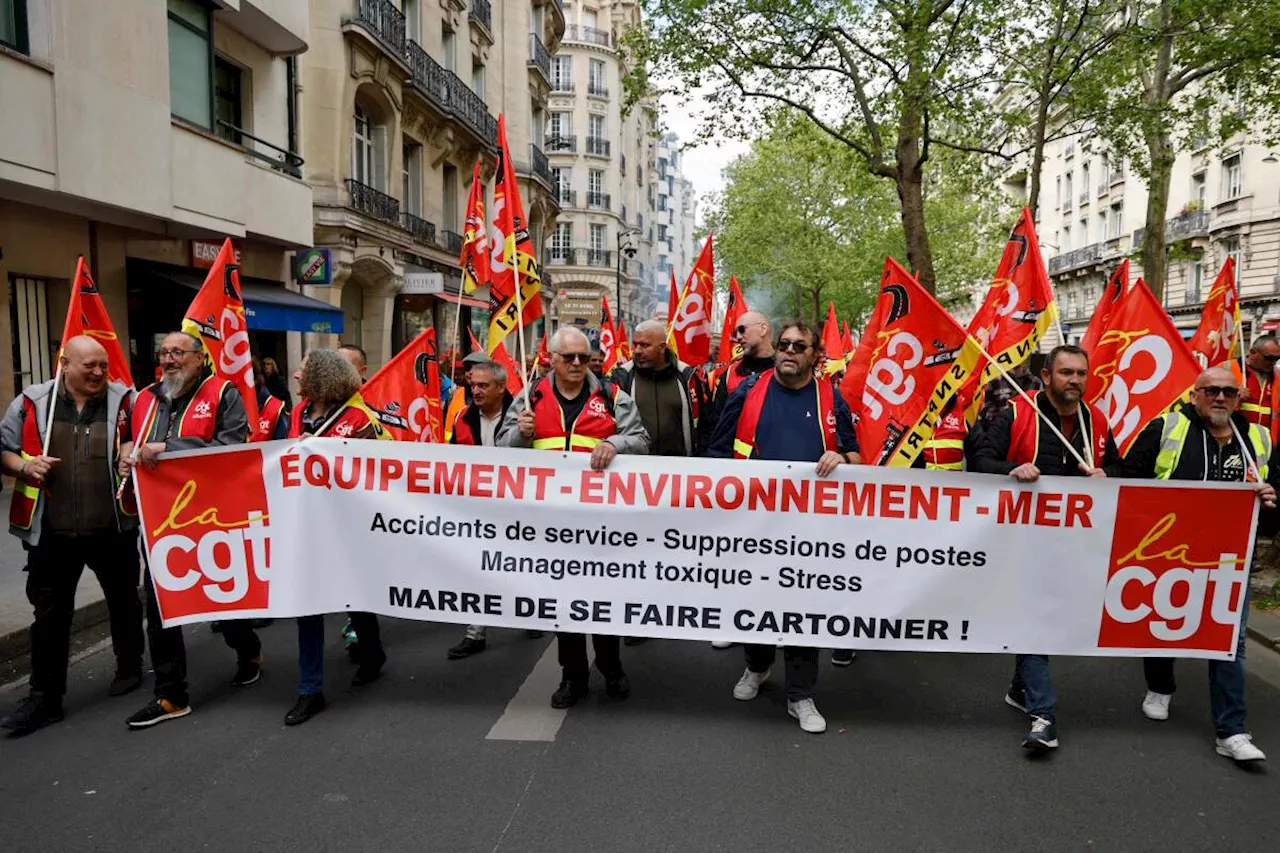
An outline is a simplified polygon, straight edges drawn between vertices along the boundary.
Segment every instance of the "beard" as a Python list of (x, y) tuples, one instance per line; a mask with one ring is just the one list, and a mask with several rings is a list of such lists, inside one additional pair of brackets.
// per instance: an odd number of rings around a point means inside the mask
[(182, 394), (187, 388), (194, 377), (189, 375), (182, 370), (171, 375), (166, 374), (162, 380), (162, 389), (165, 396), (172, 401)]
[(1221, 428), (1227, 426), (1230, 422), (1230, 413), (1222, 410), (1210, 410), (1208, 414), (1207, 419), (1213, 427)]

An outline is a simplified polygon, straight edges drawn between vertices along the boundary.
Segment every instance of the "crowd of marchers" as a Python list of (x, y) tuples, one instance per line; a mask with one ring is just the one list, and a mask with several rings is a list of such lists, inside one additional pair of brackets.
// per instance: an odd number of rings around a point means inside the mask
[[(149, 572), (142, 571), (136, 518), (123, 504), (121, 486), (135, 466), (162, 465), (165, 451), (243, 443), (250, 435), (244, 403), (230, 383), (210, 372), (200, 340), (178, 331), (165, 337), (157, 355), (163, 378), (140, 392), (107, 381), (107, 352), (91, 336), (73, 338), (63, 347), (59, 380), (29, 387), (11, 404), (0, 425), (0, 469), (17, 480), (9, 527), (27, 550), (27, 592), (32, 608), (30, 692), (0, 725), (22, 735), (63, 719), (75, 590), (86, 565), (96, 574), (108, 605), (116, 672), (107, 692), (120, 697), (144, 685), (144, 646), (149, 646), (155, 696), (126, 720), (137, 730), (191, 714), (183, 628), (162, 626)], [(455, 444), (588, 453), (590, 467), (602, 471), (620, 454), (810, 462), (819, 478), (861, 461), (855, 423), (836, 379), (821, 372), (822, 346), (815, 328), (801, 319), (773, 325), (762, 313), (743, 314), (733, 332), (742, 357), (706, 371), (676, 361), (663, 323), (644, 321), (634, 329), (632, 359), (607, 376), (599, 375), (602, 356), (576, 327), (554, 333), (525, 394), (511, 394), (503, 367), (474, 352), (458, 363), (450, 398), (442, 400), (448, 440)], [(1064, 344), (1047, 355), (1037, 377), (1025, 365), (988, 386), (979, 415), (970, 427), (962, 412), (946, 411), (916, 465), (940, 471), (967, 470), (1031, 483), (1042, 475), (1251, 482), (1262, 506), (1261, 531), (1275, 527), (1275, 485), (1280, 474), (1272, 437), (1280, 343), (1266, 335), (1253, 344), (1244, 374), (1217, 366), (1201, 373), (1186, 401), (1150, 423), (1122, 459), (1102, 411), (1082, 400), (1090, 365), (1085, 351)], [(308, 352), (295, 375), (301, 397), (292, 404), (279, 376), (258, 388), (262, 433), (280, 439), (329, 434), (372, 440), (386, 437), (373, 411), (349, 404), (367, 368), (358, 346)], [(1246, 728), (1244, 630), (1234, 660), (1208, 662), (1216, 752), (1240, 762), (1265, 758)], [(1039, 753), (1059, 747), (1054, 688), (1046, 655), (1019, 654), (1003, 701), (1027, 716), (1022, 746)], [(298, 697), (283, 721), (299, 725), (324, 710), (324, 616), (297, 619)], [(828, 725), (814, 702), (821, 650), (787, 645), (782, 650), (786, 710), (805, 732), (822, 733)], [(354, 686), (377, 681), (387, 662), (376, 615), (352, 612), (342, 637), (356, 665)], [(563, 632), (556, 637), (562, 678), (549, 703), (568, 709), (588, 696), (590, 677), (585, 635)], [(215, 626), (237, 657), (232, 684), (245, 689), (259, 680), (263, 657), (254, 623), (231, 619)], [(1176, 686), (1172, 659), (1147, 658), (1141, 712), (1151, 720), (1167, 720)], [(591, 637), (605, 693), (619, 701), (631, 695), (620, 648), (643, 640), (599, 635)], [(744, 646), (745, 668), (731, 695), (751, 701), (771, 676), (779, 649), (767, 644)], [(472, 657), (486, 649), (487, 628), (473, 624), (447, 653), (453, 661)], [(854, 651), (835, 649), (830, 662), (850, 665)]]

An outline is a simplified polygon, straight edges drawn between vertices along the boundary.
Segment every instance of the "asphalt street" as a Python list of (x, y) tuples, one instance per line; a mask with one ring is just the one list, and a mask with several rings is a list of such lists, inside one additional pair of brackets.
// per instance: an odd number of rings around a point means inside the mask
[[(105, 697), (114, 659), (103, 647), (73, 665), (66, 721), (26, 737), (0, 741), (0, 851), (48, 850), (507, 851), (1054, 851), (1275, 851), (1280, 770), (1243, 769), (1214, 754), (1204, 663), (1183, 660), (1170, 722), (1153, 724), (1141, 716), (1141, 664), (1131, 660), (1065, 658), (1054, 660), (1062, 749), (1042, 760), (1030, 759), (1019, 747), (1024, 718), (1000, 702), (1012, 660), (997, 656), (865, 653), (847, 670), (823, 664), (817, 702), (830, 724), (826, 735), (806, 735), (786, 716), (780, 684), (751, 702), (734, 701), (730, 693), (743, 665), (740, 648), (716, 652), (705, 643), (657, 641), (623, 651), (634, 694), (626, 703), (607, 699), (597, 676), (587, 703), (550, 719), (544, 703), (555, 686), (549, 638), (529, 641), (521, 631), (494, 630), (486, 653), (454, 663), (443, 653), (461, 635), (458, 626), (385, 621), (388, 674), (372, 686), (355, 689), (338, 638), (339, 617), (330, 617), (327, 710), (301, 728), (281, 723), (294, 698), (296, 635), (291, 621), (264, 630), (265, 677), (251, 688), (231, 688), (232, 654), (206, 626), (188, 627), (194, 714), (150, 730), (129, 732), (123, 722), (148, 696)], [(1280, 656), (1254, 645), (1249, 686), (1251, 724), (1258, 744), (1280, 762)], [(6, 708), (23, 694), (16, 683), (0, 691)], [(554, 740), (498, 740), (524, 731)]]

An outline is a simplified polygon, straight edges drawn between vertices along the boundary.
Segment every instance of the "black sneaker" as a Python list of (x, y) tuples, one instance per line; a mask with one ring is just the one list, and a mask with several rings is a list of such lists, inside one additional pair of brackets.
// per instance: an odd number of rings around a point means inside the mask
[(605, 685), (606, 693), (609, 697), (620, 700), (625, 700), (630, 696), (631, 692), (629, 680), (625, 674), (620, 673), (615, 676), (605, 678)]
[(1057, 738), (1056, 725), (1052, 721), (1039, 717), (1031, 717), (1031, 729), (1023, 739), (1022, 744), (1023, 748), (1039, 753), (1058, 748), (1059, 743)]
[(623, 642), (625, 646), (633, 647), (641, 645), (648, 642), (650, 638), (644, 637), (626, 637)]
[(234, 676), (231, 682), (233, 686), (242, 687), (248, 686), (258, 681), (261, 676), (262, 655), (251, 660), (239, 662)]
[(529, 639), (542, 639), (546, 634), (541, 630), (531, 629), (526, 629), (526, 637)]
[(382, 669), (387, 659), (384, 652), (378, 651), (377, 653), (366, 656), (362, 655), (360, 663), (352, 680), (352, 685), (357, 687), (368, 685), (382, 676)]
[(1005, 703), (1023, 713), (1026, 713), (1026, 704), (1025, 689), (1021, 687), (1011, 685), (1004, 698)]
[(551, 698), (551, 707), (558, 709), (565, 709), (573, 706), (588, 695), (589, 691), (585, 683), (564, 680)]
[(831, 662), (833, 666), (842, 667), (848, 666), (852, 664), (856, 656), (855, 650), (849, 649), (836, 649), (832, 651)]
[(300, 695), (294, 707), (286, 714), (284, 722), (286, 726), (295, 726), (304, 723), (326, 708), (327, 704), (323, 694)]
[(109, 687), (109, 696), (116, 697), (121, 696), (129, 693), (141, 686), (143, 682), (142, 674), (138, 673), (129, 673), (117, 672), (114, 677)]
[(189, 704), (180, 706), (165, 699), (159, 699), (149, 703), (137, 712), (127, 719), (127, 724), (130, 728), (139, 729), (149, 727), (165, 721), (185, 716), (191, 713), (191, 708)]
[(482, 639), (478, 639), (470, 637), (464, 637), (459, 643), (447, 650), (447, 658), (451, 660), (456, 660), (465, 658), (479, 653), (484, 651), (486, 647), (486, 641)]
[(22, 700), (14, 711), (0, 720), (0, 728), (9, 729), (12, 737), (28, 734), (48, 725), (65, 719), (61, 701), (38, 696), (28, 696)]

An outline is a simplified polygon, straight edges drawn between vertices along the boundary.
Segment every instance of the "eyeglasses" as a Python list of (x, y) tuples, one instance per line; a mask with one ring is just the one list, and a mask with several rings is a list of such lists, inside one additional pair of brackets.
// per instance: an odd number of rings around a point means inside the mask
[(763, 325), (763, 323), (756, 322), (754, 323), (736, 325), (735, 332), (738, 335), (745, 334), (746, 330), (750, 327)]
[(1271, 364), (1275, 364), (1280, 361), (1280, 354), (1274, 355), (1261, 355), (1260, 353), (1262, 359), (1267, 362)]
[(592, 356), (588, 353), (556, 353), (556, 355), (567, 362), (582, 364), (588, 363)]
[(1221, 396), (1228, 400), (1237, 398), (1240, 389), (1234, 387), (1212, 386), (1206, 386), (1195, 389), (1210, 398)]
[(162, 349), (155, 352), (156, 361), (175, 360), (181, 360), (186, 354), (196, 354), (197, 350), (174, 349), (166, 350)]
[(802, 353), (812, 348), (812, 345), (802, 340), (778, 340), (776, 347), (779, 351), (786, 353), (793, 353), (797, 354)]

